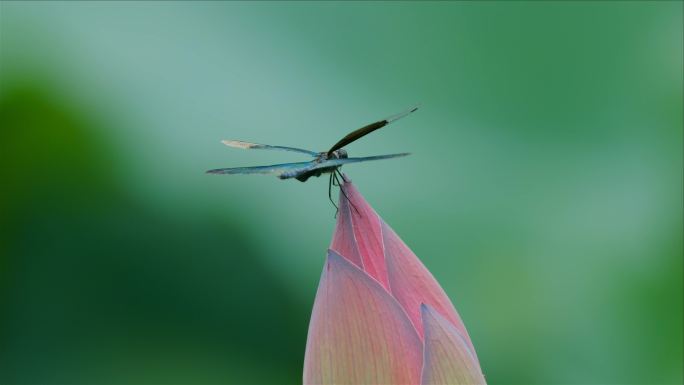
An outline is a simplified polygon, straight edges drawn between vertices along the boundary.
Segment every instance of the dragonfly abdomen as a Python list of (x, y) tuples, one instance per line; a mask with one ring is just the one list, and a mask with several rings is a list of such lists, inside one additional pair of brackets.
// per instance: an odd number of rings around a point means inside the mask
[(284, 174), (280, 176), (280, 179), (284, 179), (295, 178), (301, 182), (305, 182), (311, 177), (319, 177), (323, 174), (330, 173), (334, 172), (339, 166), (329, 167), (318, 169), (297, 173), (295, 173), (288, 175)]

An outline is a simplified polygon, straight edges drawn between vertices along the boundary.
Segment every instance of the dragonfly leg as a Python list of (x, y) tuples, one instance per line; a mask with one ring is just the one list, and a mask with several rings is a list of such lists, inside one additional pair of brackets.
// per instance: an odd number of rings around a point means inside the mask
[(356, 212), (356, 213), (360, 215), (359, 211), (356, 207), (351, 201), (344, 190), (344, 187), (340, 182), (337, 176), (338, 173), (341, 176), (344, 181), (345, 177), (338, 171), (340, 170), (335, 169), (334, 173), (334, 177), (337, 182), (337, 185), (340, 186), (340, 190), (344, 196)]
[(335, 218), (336, 218), (339, 211), (339, 207), (337, 206), (332, 198), (332, 187), (334, 182), (333, 178), (333, 174), (332, 173), (329, 179), (329, 186), (328, 190), (329, 199), (334, 207), (336, 208)]

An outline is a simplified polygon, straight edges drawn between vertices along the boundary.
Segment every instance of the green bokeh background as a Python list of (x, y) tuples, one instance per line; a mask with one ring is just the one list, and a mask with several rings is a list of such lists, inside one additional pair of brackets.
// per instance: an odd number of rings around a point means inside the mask
[(223, 147), (218, 140), (230, 138), (324, 150), (348, 131), (420, 102), (419, 112), (346, 148), (354, 156), (410, 151), (411, 157), (344, 168), (371, 204), (421, 258), (449, 294), (465, 320), (490, 384), (649, 384), (682, 383), (682, 2), (667, 2), (621, 2), (251, 3), (1, 3), (0, 176), (0, 384), (294, 384), (300, 382), (308, 319), (334, 220), (325, 177), (304, 184), (267, 177), (204, 175), (204, 169), (301, 160), (298, 154), (242, 151)]

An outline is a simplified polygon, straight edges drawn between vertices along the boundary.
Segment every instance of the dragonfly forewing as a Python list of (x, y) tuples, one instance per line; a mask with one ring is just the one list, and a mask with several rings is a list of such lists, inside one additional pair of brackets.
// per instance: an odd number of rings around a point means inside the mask
[(316, 157), (319, 153), (312, 151), (298, 148), (283, 146), (278, 146), (247, 142), (234, 140), (223, 140), (222, 143), (229, 147), (245, 149), (257, 149), (278, 150), (294, 152), (303, 153)]
[(272, 165), (262, 166), (246, 167), (224, 168), (209, 170), (206, 173), (215, 174), (273, 174), (280, 177), (284, 174), (297, 173), (311, 168), (316, 163), (312, 161), (305, 162), (289, 163)]

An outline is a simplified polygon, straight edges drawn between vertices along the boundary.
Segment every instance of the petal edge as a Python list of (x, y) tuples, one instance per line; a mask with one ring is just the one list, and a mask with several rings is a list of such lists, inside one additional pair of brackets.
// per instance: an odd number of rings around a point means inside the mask
[(305, 357), (303, 383), (308, 384), (378, 384), (382, 383), (409, 384), (419, 383), (422, 364), (422, 343), (410, 321), (399, 304), (381, 285), (352, 263), (330, 249), (319, 286), (309, 327)]
[(420, 260), (393, 230), (390, 226), (382, 221), (382, 233), (389, 283), (392, 294), (407, 312), (422, 338), (423, 328), (421, 316), (421, 304), (425, 303), (433, 307), (444, 316), (458, 329), (460, 334), (464, 336), (470, 349), (475, 352), (465, 327), (458, 313), (450, 300), (442, 288), (430, 272)]
[[(378, 215), (362, 196), (351, 182), (345, 182), (341, 188), (343, 193), (340, 194), (340, 206), (345, 204), (349, 207), (348, 212), (353, 231), (355, 243), (359, 254), (362, 260), (363, 270), (389, 290), (389, 285), (384, 254), (381, 225), (382, 221)], [(347, 196), (350, 202), (342, 202), (347, 200)], [(350, 203), (354, 206), (352, 206), (346, 203)]]
[(476, 358), (468, 346), (465, 339), (453, 325), (430, 306), (421, 303), (421, 315), (425, 330), (424, 339), (424, 350), (423, 359), (424, 363), (421, 376), (421, 385), (442, 384), (486, 384), (484, 377)]

